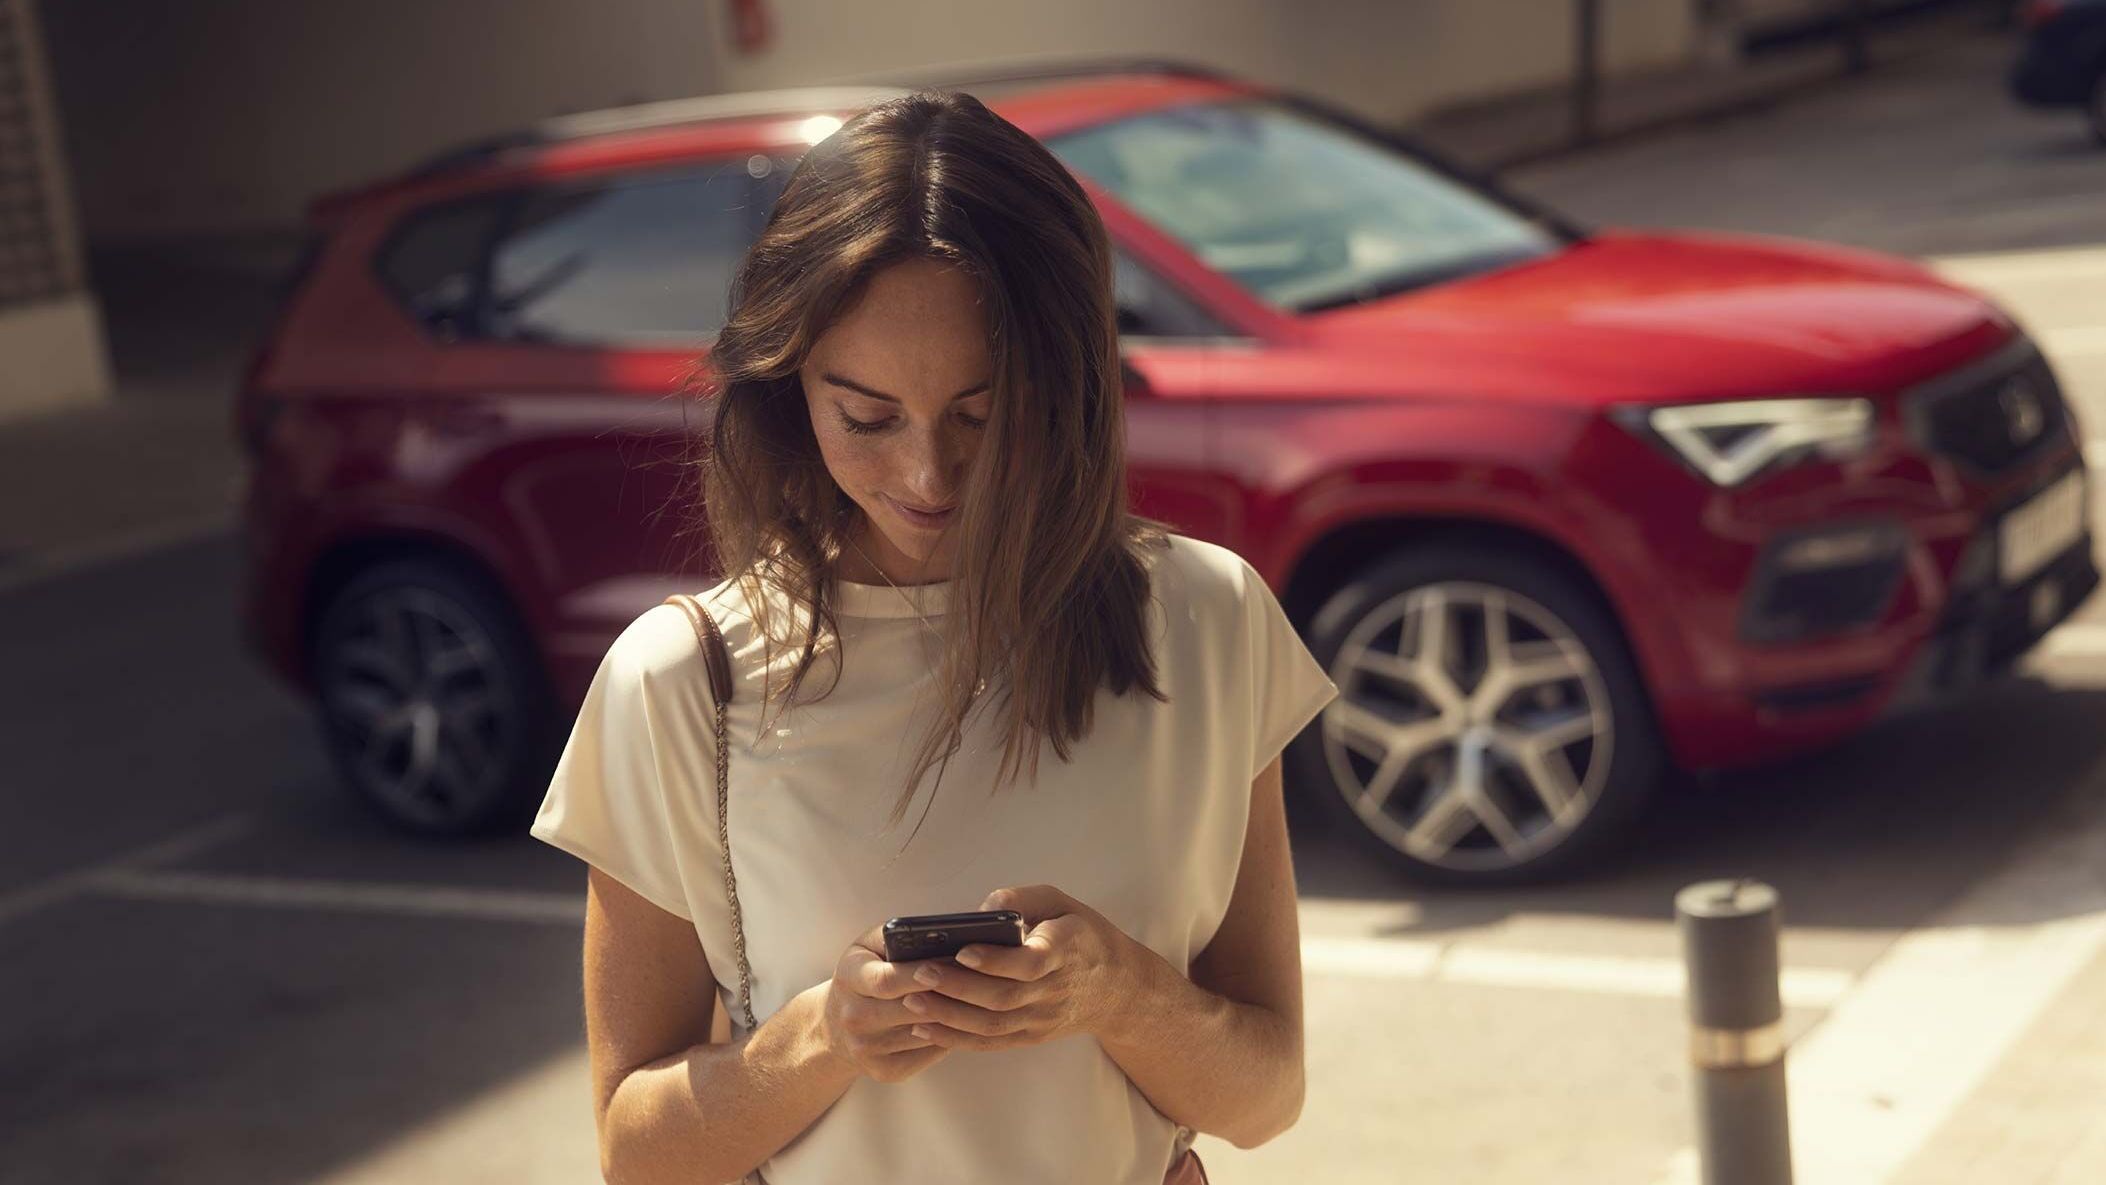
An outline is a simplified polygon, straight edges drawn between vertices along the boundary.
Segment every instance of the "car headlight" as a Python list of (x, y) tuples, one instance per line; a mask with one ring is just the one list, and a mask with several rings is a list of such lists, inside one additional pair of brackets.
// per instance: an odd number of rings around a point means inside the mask
[(1773, 467), (1808, 459), (1840, 459), (1864, 453), (1873, 441), (1875, 412), (1871, 401), (1861, 398), (1785, 398), (1633, 409), (1619, 417), (1628, 426), (1641, 426), (1707, 479), (1724, 488), (1738, 485)]

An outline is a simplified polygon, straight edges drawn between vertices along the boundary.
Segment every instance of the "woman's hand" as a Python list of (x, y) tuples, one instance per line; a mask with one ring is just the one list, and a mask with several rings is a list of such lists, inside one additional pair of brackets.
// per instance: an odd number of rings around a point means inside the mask
[(902, 1006), (921, 1022), (909, 1032), (946, 1049), (992, 1050), (1034, 1045), (1076, 1033), (1099, 1033), (1140, 983), (1141, 955), (1152, 953), (1091, 908), (1048, 884), (998, 890), (987, 897), (980, 909), (1015, 909), (1031, 928), (1020, 948), (976, 943), (961, 949), (954, 961), (932, 959), (898, 966), (912, 978)]
[(915, 964), (895, 964), (884, 960), (882, 926), (873, 928), (845, 950), (827, 987), (823, 1024), (828, 1045), (873, 1080), (888, 1083), (904, 1081), (943, 1058), (949, 1051), (910, 1031), (922, 1018), (906, 1008), (902, 1000), (920, 989), (912, 978)]

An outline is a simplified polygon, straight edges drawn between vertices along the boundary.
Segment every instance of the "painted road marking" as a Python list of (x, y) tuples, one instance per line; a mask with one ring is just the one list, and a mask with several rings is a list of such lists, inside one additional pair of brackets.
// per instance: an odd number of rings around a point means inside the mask
[[(359, 912), (567, 926), (583, 924), (583, 893), (563, 893), (119, 868), (88, 877), (87, 889), (98, 894), (138, 900)], [(1404, 979), (1453, 984), (1680, 998), (1684, 989), (1684, 968), (1676, 959), (1547, 953), (1414, 940), (1318, 936), (1303, 939), (1303, 966), (1309, 974), (1362, 978)], [(1782, 976), (1786, 1004), (1800, 1008), (1831, 1008), (1851, 990), (1853, 975), (1833, 968), (1790, 968)]]
[(254, 820), (245, 814), (233, 814), (202, 824), (123, 855), (69, 872), (0, 896), (0, 925), (93, 890), (103, 878), (139, 870), (191, 856), (246, 835), (254, 828)]
[(2106, 656), (2106, 625), (2089, 623), (2071, 623), (2059, 626), (2045, 636), (2033, 652), (2038, 656), (2055, 657)]
[(2044, 351), (2054, 357), (2106, 353), (2106, 326), (2084, 326), (2040, 331), (2034, 338)]
[(2106, 249), (2088, 248), (2073, 250), (2046, 250), (1958, 255), (1927, 258), (1922, 262), (1968, 284), (2019, 284), (2038, 281), (2064, 281), (2092, 277), (2106, 279)]
[(584, 918), (584, 893), (572, 894), (345, 881), (317, 880), (175, 871), (166, 873), (122, 868), (94, 876), (91, 887), (98, 893), (135, 899), (290, 908), (314, 908), (399, 915), (581, 926)]
[(29, 552), (21, 559), (0, 568), (0, 593), (5, 593), (80, 571), (206, 540), (234, 530), (234, 519), (229, 511), (216, 511), (209, 514), (109, 536), (81, 544)]

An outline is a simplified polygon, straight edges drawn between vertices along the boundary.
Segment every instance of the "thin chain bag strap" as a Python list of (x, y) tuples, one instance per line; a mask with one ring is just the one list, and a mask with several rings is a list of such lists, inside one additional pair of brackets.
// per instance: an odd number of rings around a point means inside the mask
[(677, 605), (688, 615), (704, 655), (714, 703), (714, 720), (717, 823), (739, 980), (738, 999), (745, 1030), (750, 1034), (757, 1026), (751, 1003), (750, 981), (751, 976), (739, 900), (731, 862), (728, 829), (728, 768), (730, 755), (727, 710), (733, 694), (732, 668), (728, 648), (712, 615), (692, 595), (678, 594), (668, 597), (664, 603)]

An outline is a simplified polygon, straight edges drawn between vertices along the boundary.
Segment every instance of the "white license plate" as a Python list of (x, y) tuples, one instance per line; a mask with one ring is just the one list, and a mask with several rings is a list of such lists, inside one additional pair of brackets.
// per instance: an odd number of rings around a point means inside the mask
[(1999, 527), (1999, 576), (2005, 585), (2019, 584), (2081, 539), (2085, 528), (2087, 494), (2084, 473), (2075, 471), (2006, 516)]

